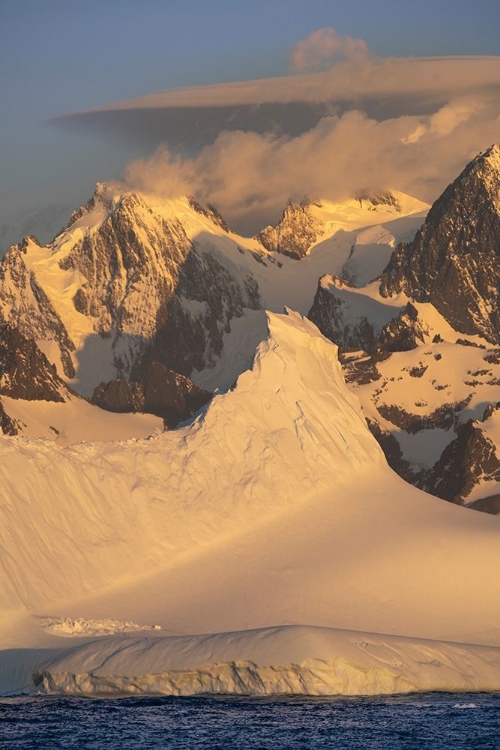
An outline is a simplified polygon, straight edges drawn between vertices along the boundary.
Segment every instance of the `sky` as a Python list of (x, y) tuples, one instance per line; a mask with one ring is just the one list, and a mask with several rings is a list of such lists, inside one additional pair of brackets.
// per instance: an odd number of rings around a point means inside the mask
[[(367, 75), (367, 87), (375, 90), (372, 98), (362, 91), (354, 102), (332, 112), (323, 109), (326, 102), (311, 102), (299, 114), (285, 106), (257, 118), (245, 90), (239, 87), (230, 106), (238, 105), (238, 96), (247, 109), (237, 110), (236, 123), (244, 130), (255, 130), (263, 141), (247, 140), (223, 142), (197, 162), (196, 151), (217, 139), (227, 120), (200, 119), (209, 124), (200, 143), (185, 124), (185, 109), (176, 129), (185, 137), (182, 144), (175, 134), (168, 99), (160, 120), (145, 115), (142, 97), (170, 89), (286, 76), (288, 83), (273, 87), (277, 100), (284, 98), (279, 90), (292, 90), (291, 75), (324, 73), (332, 64), (351, 63), (348, 81), (360, 79), (354, 66), (368, 55), (373, 70), (374, 59), (438, 56), (500, 56), (500, 3), (496, 0), (421, 0), (417, 2), (393, 0), (337, 2), (333, 0), (256, 0), (245, 2), (223, 0), (178, 2), (171, 0), (85, 0), (0, 0), (0, 92), (2, 104), (2, 167), (0, 173), (0, 248), (10, 232), (1, 228), (9, 224), (11, 233), (29, 228), (30, 217), (36, 214), (42, 240), (58, 219), (90, 197), (95, 183), (125, 175), (142, 184), (147, 172), (173, 174), (175, 184), (191, 185), (193, 174), (203, 168), (212, 170), (239, 151), (247, 155), (243, 167), (252, 172), (252, 179), (269, 179), (255, 168), (254, 158), (265, 162), (270, 146), (278, 168), (282, 170), (299, 143), (271, 143), (265, 137), (268, 120), (291, 138), (310, 131), (310, 149), (318, 142), (318, 125), (324, 115), (349, 115), (349, 109), (360, 109), (378, 122), (405, 115), (402, 99), (410, 114), (431, 115), (422, 104), (422, 91), (414, 92), (421, 111), (400, 87), (387, 110), (387, 91)], [(471, 91), (443, 91), (436, 95), (436, 111), (453, 98), (453, 118), (477, 116), (477, 101), (470, 103)], [(304, 177), (304, 170), (296, 169), (260, 206), (262, 215), (273, 212), (289, 188)], [(132, 126), (131, 115), (60, 116), (105, 107), (120, 100), (135, 100)], [(238, 222), (248, 207), (248, 188), (243, 188), (241, 203), (233, 206), (219, 190), (219, 201)], [(213, 186), (200, 184), (198, 174), (192, 186), (204, 198), (212, 198)], [(390, 73), (411, 86), (420, 73), (406, 71)], [(346, 148), (338, 132), (333, 141), (320, 140), (324, 148)], [(468, 98), (468, 115), (456, 115), (456, 99)], [(467, 66), (452, 70), (448, 83), (462, 79)], [(491, 124), (494, 113), (489, 110), (484, 137), (496, 134)], [(469, 152), (480, 139), (467, 136), (465, 151)], [(325, 30), (301, 49), (300, 42), (319, 30)], [(473, 85), (480, 90), (484, 70), (480, 70)], [(411, 136), (412, 122), (406, 135), (395, 130), (400, 141)], [(161, 142), (171, 149), (152, 156)], [(358, 122), (360, 137), (372, 131)], [(322, 89), (327, 79), (315, 78), (314, 85)], [(324, 179), (307, 190), (324, 189)], [(445, 157), (450, 169), (460, 161)], [(312, 169), (309, 151), (302, 161)], [(440, 77), (441, 69), (436, 67), (429, 76)], [(181, 151), (187, 163), (175, 163)], [(209, 112), (221, 113), (217, 101)], [(393, 131), (375, 137), (391, 139)], [(432, 192), (430, 183), (418, 189)], [(453, 147), (464, 144), (464, 135)], [(266, 87), (258, 83), (259, 95)], [(490, 64), (496, 77), (496, 62)], [(338, 119), (330, 128), (338, 130)], [(435, 128), (425, 121), (421, 127)], [(228, 184), (227, 192), (237, 188)]]

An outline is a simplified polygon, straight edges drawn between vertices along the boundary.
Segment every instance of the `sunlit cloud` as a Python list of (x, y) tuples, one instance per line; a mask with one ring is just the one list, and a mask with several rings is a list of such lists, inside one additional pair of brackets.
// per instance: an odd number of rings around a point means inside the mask
[(362, 189), (399, 189), (431, 202), (472, 156), (500, 139), (500, 57), (415, 58), (377, 58), (371, 55), (364, 40), (339, 35), (332, 27), (316, 31), (297, 43), (291, 54), (292, 68), (300, 73), (279, 78), (227, 83), (162, 92), (58, 118), (59, 125), (87, 130), (141, 144), (150, 151), (159, 146), (152, 158), (136, 160), (126, 168), (124, 180), (130, 189), (150, 190), (171, 197), (188, 193), (216, 205), (234, 225), (250, 232), (270, 218), (275, 218), (288, 198), (342, 199)]
[(129, 189), (155, 192), (170, 198), (192, 193), (201, 201), (214, 203), (233, 224), (248, 231), (257, 229), (268, 219), (277, 215), (290, 197), (299, 200), (303, 198), (341, 200), (361, 190), (398, 189), (431, 202), (477, 152), (500, 139), (500, 119), (498, 109), (494, 112), (482, 102), (448, 104), (430, 117), (408, 116), (378, 121), (357, 110), (351, 110), (340, 116), (323, 117), (314, 128), (296, 137), (238, 131), (221, 133), (214, 143), (205, 147), (193, 158), (180, 158), (167, 148), (161, 147), (151, 159), (135, 161), (127, 167), (124, 180)]
[(326, 27), (312, 32), (305, 38), (297, 43), (292, 51), (291, 56), (292, 69), (299, 72), (320, 69), (337, 58), (343, 58), (359, 60), (368, 58), (368, 45), (363, 39), (338, 34), (334, 28)]

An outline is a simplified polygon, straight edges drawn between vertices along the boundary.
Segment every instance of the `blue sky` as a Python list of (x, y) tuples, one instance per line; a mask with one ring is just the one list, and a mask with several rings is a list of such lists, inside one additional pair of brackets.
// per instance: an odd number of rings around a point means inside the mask
[(123, 145), (75, 133), (65, 133), (46, 123), (51, 117), (169, 88), (226, 81), (285, 75), (289, 68), (289, 54), (295, 43), (315, 29), (332, 25), (339, 33), (364, 38), (373, 54), (382, 56), (435, 55), (500, 55), (500, 0), (421, 0), (414, 2), (391, 0), (337, 2), (333, 0), (260, 0), (245, 2), (223, 0), (175, 2), (171, 0), (85, 0), (0, 0), (0, 91), (2, 106), (3, 165), (0, 177), (0, 199), (8, 209), (64, 202), (78, 203), (90, 193), (96, 180), (114, 177), (129, 158)]

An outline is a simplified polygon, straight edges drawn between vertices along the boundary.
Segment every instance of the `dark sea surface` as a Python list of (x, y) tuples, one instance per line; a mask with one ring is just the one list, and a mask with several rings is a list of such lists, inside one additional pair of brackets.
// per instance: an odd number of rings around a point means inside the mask
[(433, 749), (474, 750), (485, 748), (500, 749), (500, 694), (477, 694), (426, 694), (369, 698), (314, 699), (301, 697), (276, 699), (227, 697), (94, 699), (41, 697), (0, 699), (0, 748), (39, 750), (77, 749), (82, 750), (132, 750), (172, 748), (179, 749), (203, 748), (231, 750), (288, 750), (334, 748), (350, 750)]

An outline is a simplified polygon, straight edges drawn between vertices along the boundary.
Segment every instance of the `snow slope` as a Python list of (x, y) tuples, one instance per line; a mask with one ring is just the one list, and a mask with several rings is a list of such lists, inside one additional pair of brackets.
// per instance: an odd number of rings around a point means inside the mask
[(102, 442), (121, 441), (133, 438), (145, 438), (158, 431), (162, 432), (164, 428), (163, 419), (150, 414), (116, 414), (104, 410), (75, 395), (66, 394), (66, 399), (63, 403), (43, 400), (27, 400), (1, 396), (0, 403), (10, 418), (14, 420), (20, 435), (27, 438), (47, 438), (62, 446), (66, 446), (84, 441)]
[[(0, 605), (2, 609), (0, 668), (3, 692), (24, 688), (84, 693), (129, 691), (187, 693), (210, 689), (252, 692), (368, 693), (418, 689), (500, 689), (499, 649), (422, 643), (421, 638), (500, 646), (500, 602), (491, 590), (491, 572), (500, 564), (499, 520), (436, 500), (407, 485), (388, 468), (381, 451), (366, 427), (358, 401), (344, 386), (336, 349), (311, 323), (293, 312), (283, 316), (269, 314), (268, 336), (258, 349), (251, 369), (241, 374), (233, 391), (217, 396), (192, 423), (147, 440), (63, 448), (48, 442), (3, 438), (4, 461), (0, 467), (0, 541), (4, 550), (0, 578)], [(146, 633), (82, 640), (68, 649), (68, 640), (47, 632), (34, 617), (155, 624), (184, 638)], [(419, 640), (393, 639), (384, 632)]]

